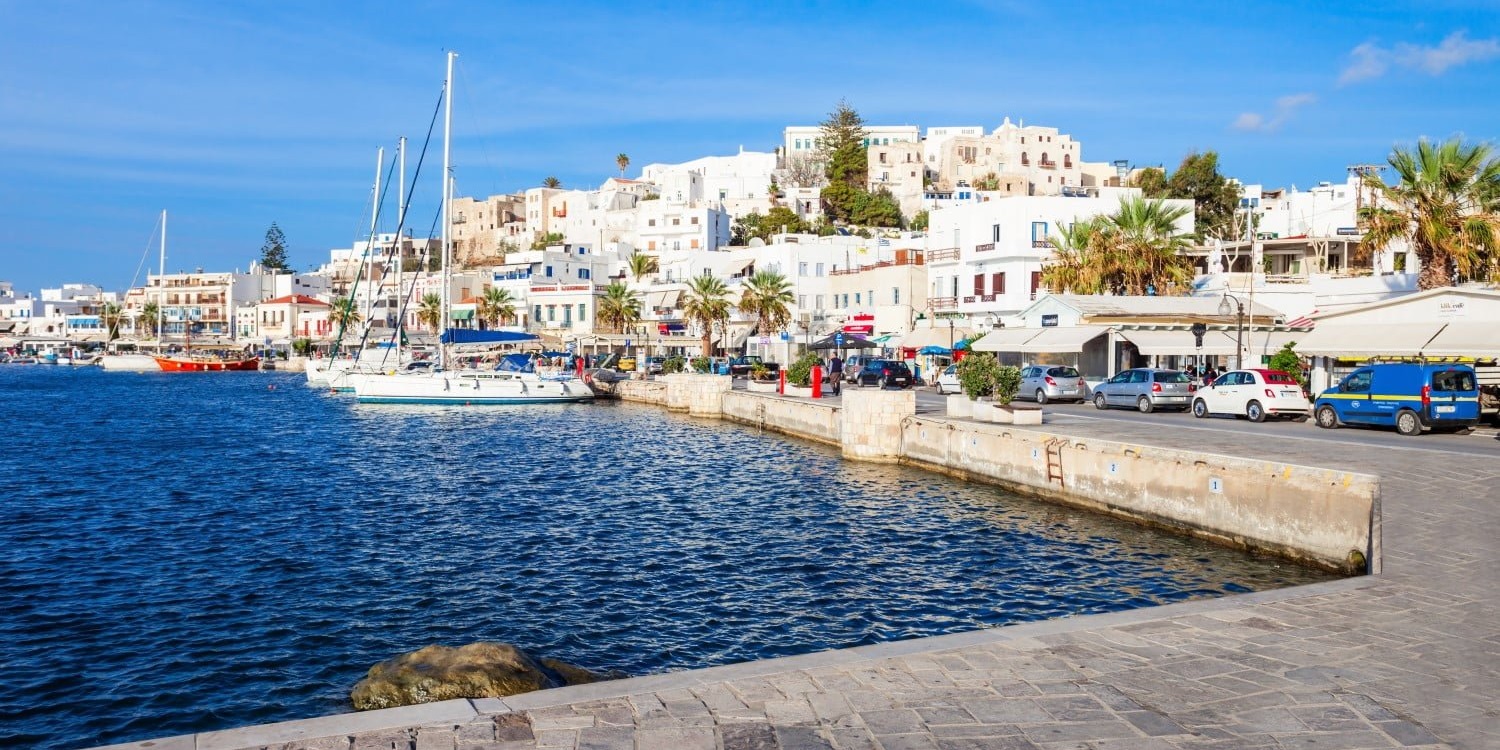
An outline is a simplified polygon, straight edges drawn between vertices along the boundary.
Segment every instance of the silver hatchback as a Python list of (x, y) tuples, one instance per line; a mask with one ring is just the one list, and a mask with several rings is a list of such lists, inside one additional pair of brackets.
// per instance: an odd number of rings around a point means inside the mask
[(1054, 401), (1068, 400), (1081, 402), (1088, 399), (1088, 385), (1076, 368), (1069, 366), (1045, 365), (1033, 365), (1021, 369), (1021, 383), (1017, 396), (1018, 398), (1035, 400), (1039, 405)]
[(1100, 410), (1112, 407), (1134, 407), (1145, 414), (1158, 409), (1174, 409), (1184, 411), (1190, 407), (1194, 387), (1189, 377), (1181, 371), (1151, 368), (1137, 368), (1122, 371), (1094, 389), (1093, 404)]

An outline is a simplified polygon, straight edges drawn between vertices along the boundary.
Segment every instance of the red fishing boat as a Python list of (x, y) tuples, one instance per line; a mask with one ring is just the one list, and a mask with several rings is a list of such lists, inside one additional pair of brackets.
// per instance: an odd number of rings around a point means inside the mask
[(243, 359), (225, 359), (214, 357), (201, 358), (195, 357), (180, 357), (157, 356), (153, 357), (162, 371), (167, 372), (249, 371), (255, 371), (259, 369), (259, 357), (254, 357)]

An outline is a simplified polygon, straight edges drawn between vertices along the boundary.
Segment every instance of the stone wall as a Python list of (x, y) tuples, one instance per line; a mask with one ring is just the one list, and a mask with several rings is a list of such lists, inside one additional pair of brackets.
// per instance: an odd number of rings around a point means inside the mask
[(723, 395), (724, 418), (763, 429), (832, 445), (841, 445), (841, 409), (834, 405), (812, 400), (784, 398), (770, 395), (736, 391)]
[(662, 377), (666, 384), (666, 407), (672, 411), (687, 412), (694, 416), (722, 418), (724, 396), (730, 392), (732, 387), (732, 380), (729, 376), (702, 374), (673, 374)]
[(662, 406), (667, 405), (667, 384), (663, 381), (623, 380), (615, 383), (615, 392), (622, 400), (645, 403)]
[(895, 463), (901, 460), (903, 435), (902, 429), (904, 421), (915, 414), (915, 392), (908, 390), (895, 391), (850, 389), (840, 398), (843, 402), (840, 440), (843, 456), (850, 459), (884, 463)]
[(1377, 477), (1288, 464), (1158, 448), (1153, 446), (1078, 439), (1042, 430), (913, 417), (903, 427), (902, 454), (906, 463), (942, 471), (965, 479), (994, 482), (1011, 489), (1173, 529), (1235, 546), (1253, 549), (1348, 572), (1379, 571), (1379, 486)]

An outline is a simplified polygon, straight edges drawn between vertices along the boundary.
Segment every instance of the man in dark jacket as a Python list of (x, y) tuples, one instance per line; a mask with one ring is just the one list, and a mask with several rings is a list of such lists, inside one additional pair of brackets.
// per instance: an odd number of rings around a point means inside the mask
[(832, 392), (835, 396), (840, 395), (843, 371), (843, 362), (838, 353), (834, 353), (830, 360), (828, 368), (831, 388)]

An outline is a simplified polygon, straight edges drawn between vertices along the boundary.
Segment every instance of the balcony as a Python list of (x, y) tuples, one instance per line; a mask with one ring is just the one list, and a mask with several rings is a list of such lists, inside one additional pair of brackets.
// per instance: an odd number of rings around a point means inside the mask
[(1033, 239), (1031, 245), (1034, 248), (1051, 248), (1051, 242), (1045, 239)]
[(956, 247), (933, 250), (929, 254), (928, 263), (954, 262), (958, 262), (960, 255), (960, 249)]
[(964, 304), (973, 304), (978, 300), (978, 296), (966, 296), (961, 299)]
[(987, 303), (996, 301), (997, 295), (995, 294), (987, 294), (980, 297), (981, 301)]
[(991, 252), (995, 250), (996, 244), (992, 242), (990, 243), (980, 244), (975, 246), (974, 250), (976, 253)]
[(1052, 170), (1057, 169), (1058, 164), (1054, 161), (1048, 160), (1043, 160), (1038, 162), (1038, 166), (1043, 169)]
[(928, 299), (930, 306), (935, 310), (949, 310), (956, 309), (957, 305), (957, 298), (953, 297), (933, 297)]

